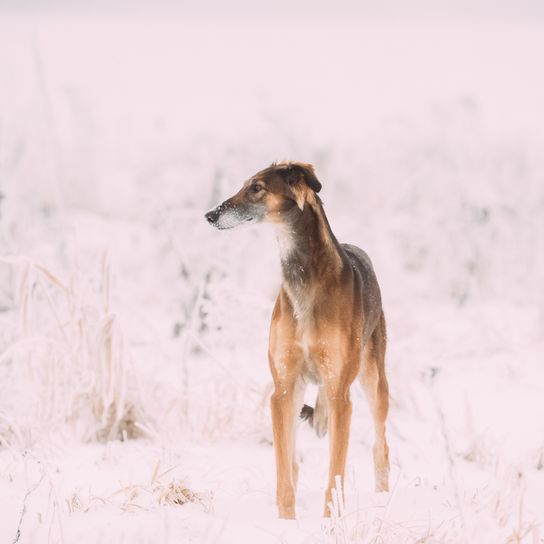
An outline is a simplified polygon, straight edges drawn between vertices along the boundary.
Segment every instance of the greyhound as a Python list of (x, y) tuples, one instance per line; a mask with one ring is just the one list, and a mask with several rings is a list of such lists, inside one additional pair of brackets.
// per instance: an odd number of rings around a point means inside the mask
[[(296, 421), (299, 416), (309, 420), (320, 437), (328, 430), (330, 438), (330, 458), (328, 484), (325, 496), (324, 516), (331, 516), (330, 507), (336, 476), (340, 476), (343, 485), (352, 410), (349, 387), (358, 376), (366, 393), (373, 418), (375, 431), (373, 453), (376, 491), (388, 491), (389, 465), (385, 426), (389, 403), (388, 385), (385, 373), (386, 328), (380, 290), (372, 264), (367, 254), (356, 246), (339, 243), (331, 230), (318, 194), (321, 188), (312, 165), (298, 162), (275, 163), (252, 176), (236, 194), (205, 215), (208, 222), (219, 229), (229, 229), (248, 222), (269, 222), (275, 225), (279, 244), (283, 281), (272, 313), (268, 355), (274, 386), (271, 407), (277, 476), (277, 505), (280, 518), (295, 519), (295, 495), (298, 477), (298, 465), (295, 456)], [(318, 384), (318, 392), (315, 409), (302, 404), (306, 383)]]

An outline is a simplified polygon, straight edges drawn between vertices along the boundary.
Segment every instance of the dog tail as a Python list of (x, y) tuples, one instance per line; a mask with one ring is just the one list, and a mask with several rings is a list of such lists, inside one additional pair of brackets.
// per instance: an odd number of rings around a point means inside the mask
[(315, 404), (315, 408), (314, 408), (304, 403), (300, 413), (300, 418), (305, 421), (307, 421), (314, 430), (319, 438), (323, 437), (327, 433), (328, 425), (328, 404), (322, 389), (320, 386)]

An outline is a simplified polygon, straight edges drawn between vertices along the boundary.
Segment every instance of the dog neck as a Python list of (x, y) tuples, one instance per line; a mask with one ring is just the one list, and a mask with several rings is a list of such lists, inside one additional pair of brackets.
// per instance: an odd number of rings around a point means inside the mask
[(309, 290), (321, 287), (325, 288), (333, 280), (339, 276), (343, 262), (341, 249), (331, 229), (319, 198), (315, 196), (311, 201), (306, 201), (302, 211), (296, 206), (286, 215), (284, 221), (278, 226), (277, 231), (284, 285), (297, 314), (307, 299)]

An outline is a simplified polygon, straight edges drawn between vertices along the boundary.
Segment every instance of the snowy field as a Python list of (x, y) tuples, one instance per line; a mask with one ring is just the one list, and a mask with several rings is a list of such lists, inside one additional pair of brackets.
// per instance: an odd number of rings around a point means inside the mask
[[(544, 22), (524, 20), (454, 20), (243, 19), (4, 16), (0, 18), (0, 473), (0, 541), (25, 543), (416, 543), (544, 543)], [(321, 518), (329, 445), (301, 424), (298, 445), (301, 468), (296, 521), (278, 521), (275, 506), (275, 476), (268, 397), (272, 386), (266, 356), (269, 319), (281, 277), (274, 233), (265, 225), (220, 232), (207, 226), (202, 214), (238, 189), (244, 179), (273, 161), (286, 158), (312, 162), (323, 185), (322, 198), (336, 237), (363, 247), (371, 255), (381, 284), (390, 339), (386, 362), (392, 403), (388, 426), (392, 466), (390, 493), (373, 494), (372, 425), (361, 390), (353, 388), (354, 411), (346, 483), (346, 500), (331, 521)]]

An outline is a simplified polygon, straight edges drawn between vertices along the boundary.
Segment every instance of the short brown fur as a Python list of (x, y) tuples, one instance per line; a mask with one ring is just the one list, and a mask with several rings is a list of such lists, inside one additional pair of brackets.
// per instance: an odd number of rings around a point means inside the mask
[(295, 447), (296, 423), (301, 410), (304, 390), (308, 382), (319, 384), (319, 393), (312, 419), (314, 428), (321, 435), (328, 430), (330, 443), (330, 461), (324, 513), (330, 516), (329, 505), (336, 475), (340, 476), (343, 484), (350, 428), (351, 413), (350, 386), (358, 376), (367, 395), (375, 426), (375, 441), (373, 449), (376, 491), (388, 491), (389, 466), (385, 427), (388, 410), (388, 387), (384, 365), (386, 345), (386, 330), (380, 291), (372, 265), (366, 253), (352, 245), (338, 243), (328, 223), (318, 192), (321, 186), (310, 164), (287, 162), (273, 165), (250, 178), (238, 193), (207, 214), (208, 221), (219, 228), (229, 228), (246, 221), (268, 221), (277, 225), (283, 276), (283, 281), (272, 315), (269, 346), (269, 362), (274, 384), (271, 406), (277, 474), (277, 503), (280, 518), (295, 519), (295, 497), (298, 475)]

